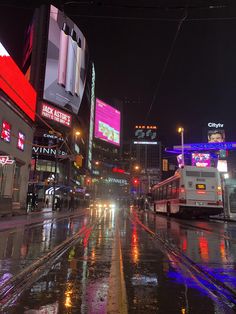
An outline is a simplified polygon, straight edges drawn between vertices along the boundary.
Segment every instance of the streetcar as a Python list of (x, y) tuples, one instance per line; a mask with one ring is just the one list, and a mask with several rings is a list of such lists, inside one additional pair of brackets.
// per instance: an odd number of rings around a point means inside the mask
[(154, 211), (158, 213), (165, 213), (169, 216), (173, 214), (184, 217), (196, 217), (216, 215), (223, 213), (223, 197), (220, 174), (216, 168), (208, 167), (185, 166), (178, 169), (173, 176), (153, 186), (151, 191), (154, 207)]

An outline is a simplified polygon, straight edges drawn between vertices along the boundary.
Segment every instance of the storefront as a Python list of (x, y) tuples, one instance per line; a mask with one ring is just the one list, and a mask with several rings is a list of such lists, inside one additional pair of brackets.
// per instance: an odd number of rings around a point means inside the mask
[(0, 215), (2, 215), (18, 211), (20, 209), (26, 210), (26, 201), (30, 166), (34, 126), (36, 99), (36, 93), (4, 48), (0, 42)]

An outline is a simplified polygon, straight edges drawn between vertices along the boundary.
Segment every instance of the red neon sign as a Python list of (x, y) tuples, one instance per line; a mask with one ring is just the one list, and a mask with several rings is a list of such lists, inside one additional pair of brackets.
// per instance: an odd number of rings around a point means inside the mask
[(23, 74), (0, 42), (0, 87), (8, 96), (31, 120), (35, 121), (36, 99), (36, 93), (34, 89), (27, 80)]
[(42, 103), (41, 108), (41, 116), (57, 122), (69, 127), (71, 126), (72, 117), (71, 115), (52, 106), (46, 103)]
[(4, 141), (9, 142), (10, 142), (11, 134), (11, 126), (7, 121), (3, 121), (2, 126), (1, 137)]
[(112, 168), (112, 172), (120, 173), (124, 173), (125, 171), (125, 170), (118, 168)]

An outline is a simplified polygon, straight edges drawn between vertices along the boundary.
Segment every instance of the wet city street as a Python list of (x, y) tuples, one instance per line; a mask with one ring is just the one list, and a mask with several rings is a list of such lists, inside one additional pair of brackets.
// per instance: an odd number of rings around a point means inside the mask
[(68, 213), (47, 213), (35, 215), (30, 218), (14, 218), (13, 223), (1, 221), (0, 255), (1, 313), (161, 313), (234, 313), (236, 305), (236, 243), (235, 239), (236, 229), (236, 222), (213, 220), (184, 220), (157, 215), (150, 211), (140, 211), (133, 207), (116, 207), (112, 204), (100, 204), (86, 209)]

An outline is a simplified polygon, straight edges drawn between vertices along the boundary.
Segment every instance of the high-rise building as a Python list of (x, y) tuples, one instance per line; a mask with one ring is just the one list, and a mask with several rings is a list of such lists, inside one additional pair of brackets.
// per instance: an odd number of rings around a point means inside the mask
[(161, 144), (157, 137), (157, 126), (149, 125), (135, 125), (135, 131), (134, 138), (132, 142), (131, 149), (132, 155), (134, 156), (135, 162), (131, 167), (136, 166), (139, 171), (139, 184), (140, 186), (138, 190), (138, 194), (145, 194), (149, 192), (151, 186), (155, 184), (161, 180)]

